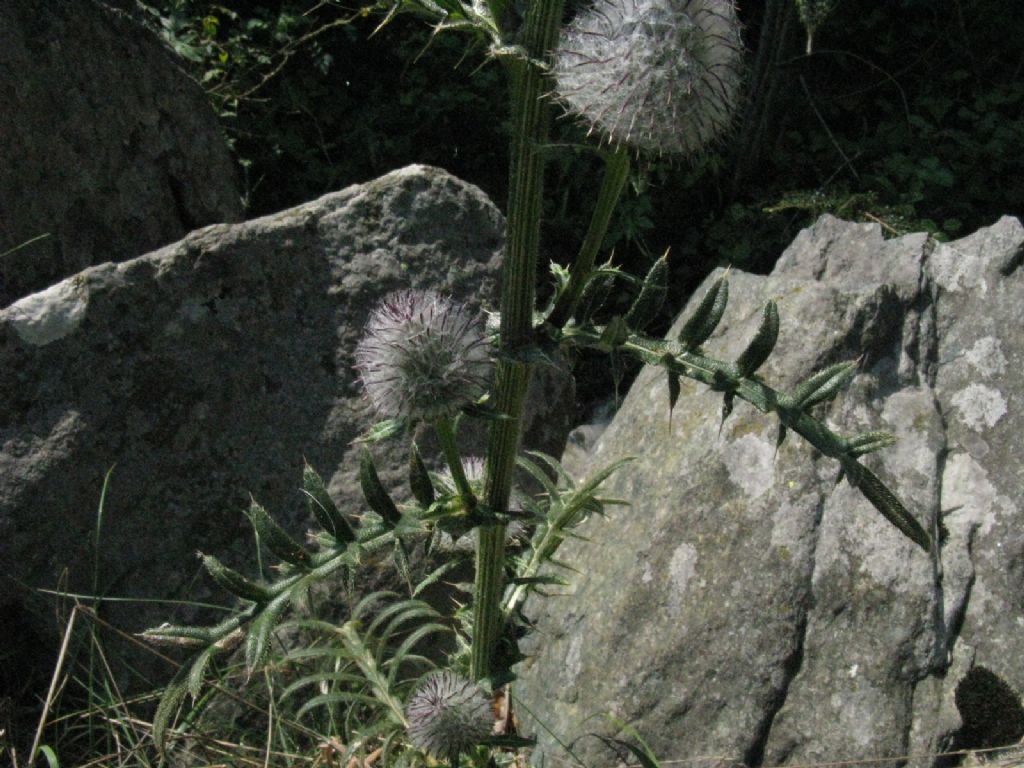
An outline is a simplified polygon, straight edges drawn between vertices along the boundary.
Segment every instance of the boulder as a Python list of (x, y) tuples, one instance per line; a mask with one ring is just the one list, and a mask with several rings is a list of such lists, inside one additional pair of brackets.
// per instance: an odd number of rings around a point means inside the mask
[[(304, 458), (323, 475), (342, 510), (359, 514), (366, 508), (355, 477), (359, 454), (351, 442), (376, 421), (357, 381), (352, 354), (370, 312), (387, 293), (406, 287), (439, 290), (477, 306), (493, 303), (503, 244), (504, 218), (482, 192), (433, 167), (413, 166), (277, 214), (241, 224), (209, 226), (153, 253), (122, 263), (97, 265), (0, 311), (0, 462), (0, 575), (0, 608), (5, 634), (38, 638), (25, 648), (54, 647), (45, 621), (54, 609), (32, 602), (31, 588), (55, 588), (132, 598), (185, 598), (225, 602), (227, 596), (201, 575), (195, 550), (214, 554), (233, 567), (254, 575), (256, 562), (252, 532), (243, 514), (251, 493), (298, 539), (311, 525), (300, 489)], [(571, 378), (549, 374), (536, 377), (527, 443), (556, 455), (563, 449), (572, 411)], [(110, 602), (103, 605), (106, 620), (126, 631), (196, 618), (189, 609)], [(374, 446), (382, 478), (406, 500), (407, 441), (395, 440)], [(101, 520), (97, 513), (105, 473), (113, 467)]]
[[(897, 445), (865, 459), (942, 544), (935, 559), (911, 543), (844, 482), (836, 485), (838, 466), (792, 435), (776, 450), (777, 421), (738, 401), (734, 413), (720, 425), (721, 396), (686, 380), (670, 421), (664, 372), (646, 367), (591, 453), (575, 452), (570, 471), (580, 476), (627, 454), (637, 459), (608, 482), (603, 495), (631, 500), (632, 506), (589, 521), (558, 557), (579, 571), (569, 595), (528, 601), (525, 612), (538, 622), (519, 673), (520, 716), (541, 741), (536, 764), (569, 762), (556, 737), (589, 766), (614, 765), (618, 757), (591, 734), (615, 734), (623, 722), (631, 723), (662, 760), (754, 766), (888, 758), (1008, 744), (1024, 736), (1024, 667), (1024, 466), (1019, 449), (1024, 423), (1024, 269), (1024, 226), (1010, 217), (957, 242), (938, 244), (921, 233), (886, 241), (877, 225), (848, 223), (826, 216), (798, 236), (768, 277), (732, 272), (729, 309), (707, 348), (716, 358), (735, 359), (755, 332), (764, 302), (777, 299), (782, 327), (777, 349), (761, 372), (767, 381), (786, 390), (828, 363), (861, 358), (852, 386), (818, 413), (841, 434), (884, 428), (899, 438)], [(694, 300), (669, 332), (673, 338), (696, 305)]]
[(0, 4), (0, 139), (4, 156), (0, 168), (0, 307), (100, 262), (127, 260), (180, 238), (193, 229), (213, 222), (241, 220), (242, 206), (226, 141), (201, 87), (180, 68), (176, 56), (155, 35), (125, 14), (93, 0), (41, 3), (34, 0), (6, 0)]

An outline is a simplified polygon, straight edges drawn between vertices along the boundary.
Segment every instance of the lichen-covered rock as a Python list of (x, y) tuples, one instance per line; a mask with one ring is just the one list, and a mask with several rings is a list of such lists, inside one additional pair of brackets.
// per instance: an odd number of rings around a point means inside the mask
[(0, 6), (0, 139), (3, 150), (0, 186), (0, 307), (97, 263), (130, 259), (180, 238), (190, 230), (210, 223), (240, 220), (242, 208), (227, 145), (202, 89), (180, 68), (173, 53), (158, 38), (127, 15), (94, 0), (40, 3), (35, 0), (5, 0)]
[(632, 507), (592, 521), (559, 557), (580, 570), (573, 595), (527, 603), (539, 626), (517, 693), (538, 720), (542, 755), (557, 760), (553, 732), (589, 766), (614, 765), (617, 757), (588, 733), (615, 731), (601, 713), (632, 723), (664, 760), (712, 756), (753, 766), (887, 757), (993, 745), (1023, 736), (1024, 648), (1024, 465), (1017, 447), (1024, 425), (1024, 387), (1018, 374), (1024, 364), (1024, 226), (1010, 217), (957, 242), (937, 245), (922, 234), (884, 241), (878, 227), (824, 217), (798, 237), (767, 278), (733, 272), (726, 320), (706, 346), (716, 357), (735, 359), (754, 332), (765, 300), (777, 300), (783, 324), (776, 352), (761, 373), (786, 389), (825, 364), (862, 357), (860, 374), (822, 415), (844, 434), (883, 428), (897, 435), (899, 444), (867, 460), (928, 529), (942, 534), (937, 561), (910, 543), (845, 482), (836, 487), (837, 466), (791, 436), (776, 453), (777, 422), (740, 402), (720, 429), (720, 396), (686, 381), (670, 425), (664, 372), (644, 369), (591, 454), (573, 460), (573, 471), (581, 475), (626, 454), (638, 459), (610, 480), (605, 495), (632, 500)]
[[(95, 266), (0, 312), (0, 482), (0, 616), (21, 617), (3, 625), (5, 633), (28, 637), (52, 611), (26, 605), (32, 594), (20, 586), (92, 591), (92, 561), (99, 559), (99, 592), (126, 597), (226, 599), (201, 573), (194, 552), (199, 548), (246, 572), (253, 573), (255, 546), (243, 512), (251, 492), (297, 539), (310, 524), (300, 486), (304, 458), (323, 475), (342, 511), (358, 515), (366, 509), (356, 476), (358, 449), (350, 444), (376, 420), (357, 381), (353, 354), (365, 322), (381, 298), (400, 288), (434, 289), (476, 306), (493, 304), (503, 241), (504, 219), (482, 192), (435, 168), (413, 166), (277, 214), (238, 225), (214, 225), (150, 254), (123, 263)], [(540, 375), (532, 401), (532, 446), (558, 454), (569, 428), (573, 393), (565, 378)], [(191, 618), (166, 606), (105, 605), (106, 618), (128, 631)], [(397, 440), (374, 446), (383, 480), (407, 498), (408, 442)], [(100, 529), (96, 511), (105, 472), (114, 466)]]

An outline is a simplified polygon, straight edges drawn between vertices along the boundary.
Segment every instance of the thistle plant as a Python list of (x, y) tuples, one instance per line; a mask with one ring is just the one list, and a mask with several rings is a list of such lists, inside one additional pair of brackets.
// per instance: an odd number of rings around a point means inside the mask
[[(597, 0), (561, 31), (562, 0), (530, 0), (521, 18), (508, 0), (399, 0), (391, 11), (411, 10), (434, 19), (438, 28), (468, 31), (486, 42), (507, 69), (511, 98), (511, 154), (506, 243), (497, 333), (490, 339), (473, 313), (453, 300), (425, 290), (391, 294), (369, 318), (355, 361), (369, 401), (384, 420), (364, 436), (368, 441), (393, 438), (414, 423), (428, 423), (437, 433), (448, 474), (431, 472), (414, 442), (410, 448), (407, 497), (396, 498), (382, 483), (370, 452), (361, 452), (359, 474), (365, 509), (339, 511), (318, 474), (308, 466), (302, 478), (310, 512), (322, 528), (309, 546), (294, 539), (254, 500), (248, 515), (261, 541), (281, 562), (279, 578), (272, 583), (251, 579), (206, 555), (203, 564), (215, 582), (239, 598), (242, 606), (228, 619), (213, 627), (159, 627), (144, 634), (151, 641), (194, 647), (195, 654), (168, 687), (155, 719), (158, 742), (187, 693), (197, 696), (213, 657), (239, 647), (250, 672), (265, 658), (271, 634), (289, 611), (300, 611), (312, 586), (334, 575), (351, 574), (368, 562), (392, 561), (409, 587), (410, 595), (363, 601), (348, 623), (325, 629), (339, 638), (343, 670), (302, 678), (342, 687), (328, 699), (312, 698), (309, 707), (340, 703), (373, 708), (382, 724), (348, 733), (350, 743), (393, 745), (398, 729), (406, 729), (407, 746), (458, 765), (464, 757), (479, 765), (489, 759), (483, 745), (520, 746), (510, 732), (492, 735), (487, 699), (512, 678), (516, 636), (528, 628), (520, 612), (526, 597), (562, 580), (555, 557), (560, 543), (589, 517), (622, 500), (601, 498), (600, 485), (624, 460), (577, 483), (553, 457), (520, 452), (521, 420), (532, 367), (558, 347), (593, 348), (664, 368), (670, 409), (676, 404), (684, 376), (722, 393), (722, 419), (728, 418), (738, 398), (779, 419), (779, 443), (794, 432), (839, 464), (841, 473), (901, 532), (927, 551), (932, 539), (900, 501), (859, 459), (893, 442), (882, 431), (844, 437), (824, 426), (811, 409), (835, 397), (856, 371), (856, 362), (841, 363), (817, 372), (790, 392), (775, 390), (757, 374), (774, 349), (780, 326), (779, 308), (769, 301), (746, 350), (733, 361), (715, 359), (704, 347), (727, 310), (727, 279), (717, 280), (674, 340), (645, 335), (667, 296), (668, 253), (659, 258), (642, 279), (628, 278), (638, 288), (629, 310), (601, 322), (603, 300), (623, 274), (612, 265), (596, 266), (601, 243), (630, 171), (630, 155), (645, 152), (693, 155), (727, 131), (738, 90), (741, 54), (737, 16), (731, 0)], [(548, 310), (536, 307), (544, 155), (552, 109), (558, 105), (582, 121), (605, 159), (604, 175), (588, 230), (570, 267), (554, 267), (555, 292)], [(458, 565), (459, 547), (450, 548), (447, 562), (417, 570), (409, 554), (417, 546), (429, 550), (439, 531), (463, 533), (477, 531), (467, 607), (446, 618), (417, 600)], [(462, 455), (457, 424), (462, 415), (487, 418), (490, 428), (486, 456), (481, 462)], [(446, 670), (426, 678), (414, 692), (412, 683), (435, 664), (419, 643), (440, 633), (455, 639)], [(513, 496), (513, 474), (518, 466), (544, 489), (538, 497)], [(511, 553), (505, 550), (510, 525), (529, 543)]]

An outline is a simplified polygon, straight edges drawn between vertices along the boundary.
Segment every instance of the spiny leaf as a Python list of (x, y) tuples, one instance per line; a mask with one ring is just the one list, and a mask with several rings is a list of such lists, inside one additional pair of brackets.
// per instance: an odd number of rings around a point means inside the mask
[(629, 326), (621, 316), (615, 315), (605, 327), (598, 342), (598, 348), (606, 352), (612, 352), (628, 340), (629, 336)]
[(780, 422), (778, 426), (778, 430), (775, 447), (776, 455), (783, 444), (787, 435), (787, 430), (786, 425)]
[(550, 455), (540, 451), (528, 451), (529, 455), (533, 456), (542, 461), (550, 468), (556, 477), (556, 481), (561, 483), (570, 489), (575, 487), (575, 482), (558, 459)]
[(882, 515), (926, 552), (931, 552), (931, 537), (888, 488), (871, 470), (853, 459), (842, 459), (841, 464), (848, 481), (862, 493)]
[(245, 658), (247, 670), (250, 675), (263, 661), (269, 650), (269, 640), (291, 598), (290, 591), (285, 591), (273, 599), (256, 617), (250, 626), (246, 637)]
[(401, 540), (396, 540), (394, 546), (393, 557), (393, 561), (400, 576), (406, 584), (411, 595), (413, 590), (409, 557), (404, 544)]
[(377, 423), (372, 426), (365, 432), (354, 440), (355, 443), (376, 443), (390, 438), (398, 434), (404, 430), (406, 425), (405, 422), (399, 419), (389, 419)]
[(570, 281), (571, 272), (567, 268), (553, 261), (549, 263), (549, 270), (554, 279), (556, 300), (564, 292)]
[(871, 431), (860, 434), (848, 439), (846, 443), (847, 447), (847, 453), (854, 457), (859, 457), (892, 445), (896, 443), (896, 438), (890, 433), (883, 431)]
[(414, 659), (424, 658), (420, 656), (411, 654), (412, 649), (426, 638), (436, 635), (448, 635), (452, 633), (452, 629), (442, 624), (434, 622), (421, 625), (411, 632), (402, 642), (394, 652), (387, 664), (389, 669), (388, 680), (389, 687), (393, 687), (397, 681), (398, 675), (402, 669), (403, 665)]
[(409, 484), (414, 497), (424, 509), (429, 508), (435, 498), (435, 492), (426, 467), (418, 450), (417, 444), (413, 442), (410, 449), (409, 472)]
[(517, 464), (537, 481), (541, 485), (551, 498), (557, 498), (558, 494), (557, 488), (548, 473), (532, 461), (524, 456), (518, 456), (516, 460)]
[(213, 657), (222, 650), (216, 645), (211, 645), (199, 654), (190, 666), (187, 683), (188, 690), (193, 700), (193, 701), (199, 697), (206, 671)]
[(226, 566), (213, 556), (200, 554), (204, 567), (218, 585), (240, 598), (260, 603), (267, 602), (272, 596), (271, 592), (264, 586), (247, 578), (240, 573)]
[(686, 322), (678, 337), (678, 341), (690, 350), (696, 349), (708, 339), (717, 327), (724, 313), (728, 300), (728, 279), (723, 275), (713, 284), (704, 297), (691, 318)]
[(599, 270), (592, 273), (583, 290), (575, 313), (578, 323), (583, 324), (590, 322), (603, 306), (611, 291), (614, 281), (614, 275)]
[(315, 707), (342, 704), (348, 705), (361, 704), (379, 708), (380, 703), (374, 696), (358, 693), (339, 691), (315, 696), (307, 701), (301, 706), (296, 714), (296, 719), (300, 719), (308, 712)]
[(205, 646), (215, 641), (215, 633), (208, 627), (177, 626), (168, 624), (148, 629), (138, 635), (143, 639), (157, 645), (198, 646)]
[(246, 513), (261, 541), (275, 555), (286, 562), (295, 565), (305, 565), (309, 560), (309, 553), (277, 524), (260, 504), (253, 499)]
[(730, 391), (723, 394), (723, 402), (721, 410), (721, 418), (719, 430), (720, 434), (725, 422), (732, 412), (733, 412), (734, 406), (735, 393)]
[(436, 583), (451, 570), (461, 565), (457, 560), (450, 560), (440, 566), (428, 575), (417, 585), (413, 591), (412, 596), (416, 597), (430, 586)]
[(667, 295), (668, 271), (667, 261), (668, 251), (666, 251), (652, 266), (644, 280), (640, 292), (624, 318), (627, 326), (635, 331), (641, 331), (655, 319), (663, 304)]
[(307, 462), (303, 470), (303, 490), (307, 497), (310, 511), (324, 530), (337, 540), (343, 543), (355, 541), (355, 533), (349, 522), (342, 514), (328, 493), (322, 478)]
[(667, 370), (668, 379), (669, 401), (669, 429), (671, 432), (672, 424), (672, 417), (675, 406), (681, 393), (680, 374), (671, 369)]
[(190, 665), (182, 665), (164, 690), (153, 718), (153, 739), (158, 751), (162, 756), (165, 752), (167, 731), (171, 721), (188, 692), (188, 679), (190, 671)]
[(409, 598), (393, 604), (382, 610), (376, 615), (363, 634), (368, 641), (375, 638), (378, 644), (382, 645), (387, 644), (398, 629), (404, 624), (421, 619), (437, 619), (441, 615), (425, 601)]
[(748, 346), (736, 361), (736, 366), (743, 377), (750, 377), (765, 362), (772, 352), (777, 341), (779, 330), (779, 319), (778, 310), (775, 302), (770, 300), (764, 307), (761, 324), (757, 332)]
[(393, 501), (380, 480), (371, 454), (364, 447), (360, 456), (360, 484), (364, 497), (371, 509), (379, 515), (389, 527), (393, 527), (399, 522), (401, 515)]
[(633, 456), (627, 456), (612, 463), (599, 470), (585, 479), (574, 494), (574, 498), (588, 498), (593, 496), (597, 491), (600, 485), (619, 469), (637, 458)]
[[(306, 694), (306, 690), (312, 686), (317, 690), (322, 690), (325, 683), (332, 683), (347, 687), (355, 687), (366, 683), (361, 675), (350, 672), (318, 672), (300, 678), (286, 687), (280, 694), (282, 701), (300, 692)], [(341, 658), (325, 659), (326, 663), (343, 663), (343, 653)]]
[(838, 392), (855, 374), (858, 366), (857, 362), (850, 361), (835, 364), (814, 374), (795, 389), (791, 396), (797, 408), (806, 410), (813, 406), (833, 398)]

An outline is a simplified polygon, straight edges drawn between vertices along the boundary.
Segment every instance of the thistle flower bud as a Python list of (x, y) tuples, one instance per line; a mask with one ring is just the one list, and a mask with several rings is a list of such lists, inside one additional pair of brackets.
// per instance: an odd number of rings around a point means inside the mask
[(489, 698), (479, 686), (446, 669), (431, 675), (412, 696), (406, 708), (409, 738), (414, 746), (441, 759), (452, 759), (483, 741), (492, 733), (494, 721)]
[(451, 417), (482, 394), (488, 384), (491, 366), (486, 338), (476, 315), (466, 307), (434, 292), (409, 290), (390, 294), (373, 313), (355, 352), (356, 363), (367, 397), (382, 417), (414, 421)]
[(580, 116), (609, 143), (662, 153), (696, 154), (728, 127), (739, 90), (741, 51), (739, 24), (732, 0), (596, 0), (593, 6), (576, 17), (562, 32), (553, 66), (557, 98), (572, 112)]

